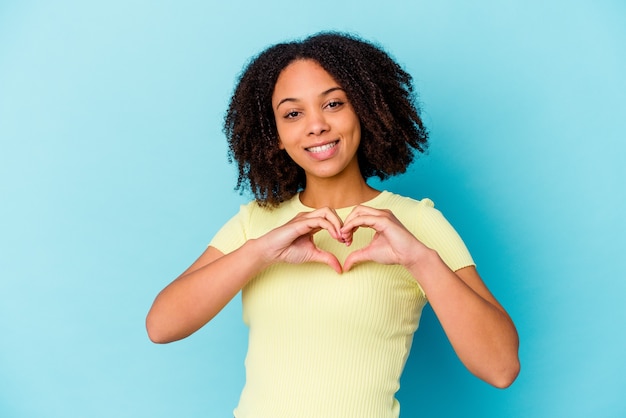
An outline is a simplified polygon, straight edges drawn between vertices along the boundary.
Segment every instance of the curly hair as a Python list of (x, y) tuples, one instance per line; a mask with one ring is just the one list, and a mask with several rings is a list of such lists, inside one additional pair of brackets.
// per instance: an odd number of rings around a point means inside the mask
[(312, 59), (327, 71), (344, 90), (360, 121), (361, 127), (361, 140), (357, 155), (360, 171), (365, 180), (376, 175), (382, 180), (405, 171), (413, 160), (415, 152), (424, 152), (427, 146), (428, 134), (419, 115), (411, 78), (383, 49), (354, 35), (334, 32), (322, 32), (299, 41), (280, 43), (270, 47), (251, 59), (239, 77), (224, 120), (224, 131), (229, 144), (229, 162), (237, 161), (238, 167), (238, 179), (236, 188), (242, 192), (249, 189), (259, 204), (274, 207), (289, 199), (306, 186), (305, 172), (278, 146), (278, 136), (271, 100), (279, 74), (291, 63), (300, 59)]

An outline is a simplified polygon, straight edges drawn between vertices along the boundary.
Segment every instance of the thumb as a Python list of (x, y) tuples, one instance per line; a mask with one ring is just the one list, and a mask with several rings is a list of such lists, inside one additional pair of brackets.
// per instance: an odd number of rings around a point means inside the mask
[(359, 263), (367, 261), (372, 261), (367, 252), (366, 249), (361, 249), (351, 253), (346, 259), (343, 266), (344, 271), (349, 271), (355, 265)]
[(326, 251), (318, 250), (312, 256), (310, 261), (320, 262), (328, 265), (335, 270), (338, 274), (342, 274), (343, 270), (339, 261), (334, 255)]

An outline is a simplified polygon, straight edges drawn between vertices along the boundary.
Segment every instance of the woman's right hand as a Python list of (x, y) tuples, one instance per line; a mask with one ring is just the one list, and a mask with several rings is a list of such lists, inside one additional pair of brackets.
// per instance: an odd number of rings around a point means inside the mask
[(184, 338), (194, 332), (212, 319), (259, 271), (276, 262), (292, 263), (319, 262), (327, 264), (340, 274), (342, 270), (341, 265), (335, 256), (316, 247), (312, 236), (323, 229), (328, 231), (333, 238), (343, 242), (340, 232), (342, 222), (335, 212), (328, 208), (300, 214), (285, 224), (256, 239), (250, 240), (233, 252), (226, 254), (211, 246), (182, 274), (158, 294), (145, 321), (151, 341), (165, 343)]
[(314, 243), (313, 235), (323, 229), (328, 231), (331, 236), (338, 241), (343, 242), (340, 230), (343, 223), (334, 210), (327, 208), (322, 208), (313, 211), (301, 213), (285, 224), (267, 233), (258, 239), (265, 251), (263, 256), (266, 263), (283, 262), (295, 264), (310, 262), (318, 262), (327, 264), (338, 273), (342, 273), (341, 264), (333, 254), (319, 249)]

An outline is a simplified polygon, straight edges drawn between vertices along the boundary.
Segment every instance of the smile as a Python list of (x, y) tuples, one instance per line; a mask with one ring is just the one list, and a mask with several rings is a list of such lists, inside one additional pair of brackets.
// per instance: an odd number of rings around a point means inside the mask
[(330, 143), (318, 146), (306, 148), (307, 151), (314, 153), (320, 153), (331, 149), (337, 145), (338, 141), (335, 141)]

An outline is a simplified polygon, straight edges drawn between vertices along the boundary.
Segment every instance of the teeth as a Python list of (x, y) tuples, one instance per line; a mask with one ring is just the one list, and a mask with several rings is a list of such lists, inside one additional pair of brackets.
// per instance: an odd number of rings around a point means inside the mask
[(321, 146), (311, 147), (306, 149), (310, 152), (317, 153), (319, 153), (328, 150), (332, 148), (336, 145), (336, 142), (332, 142)]

